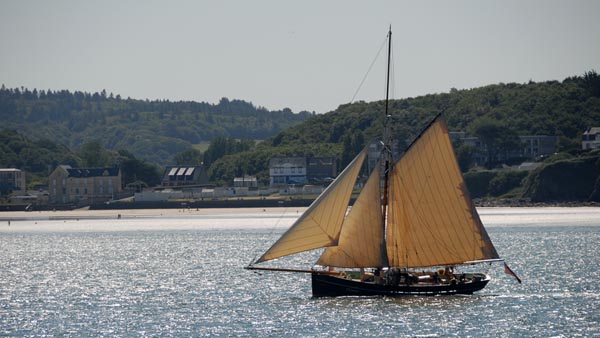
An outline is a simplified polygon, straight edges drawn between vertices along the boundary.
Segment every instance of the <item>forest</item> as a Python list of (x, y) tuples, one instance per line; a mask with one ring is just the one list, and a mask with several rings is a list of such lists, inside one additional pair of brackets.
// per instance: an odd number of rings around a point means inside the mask
[[(470, 135), (484, 137), (493, 130), (499, 138), (489, 140), (501, 151), (503, 145), (514, 147), (516, 135), (558, 135), (557, 152), (580, 152), (582, 134), (587, 128), (600, 124), (600, 76), (593, 70), (579, 76), (572, 76), (561, 81), (497, 84), (465, 90), (452, 89), (449, 93), (434, 94), (390, 101), (390, 113), (392, 134), (401, 152), (432, 118), (439, 114), (445, 118), (450, 131), (463, 131)], [(316, 116), (296, 126), (289, 128), (266, 140), (249, 151), (226, 156), (213, 164), (210, 169), (214, 173), (213, 178), (228, 180), (240, 170), (249, 173), (258, 173), (263, 179), (267, 170), (267, 162), (256, 163), (248, 160), (271, 154), (282, 154), (309, 155), (316, 150), (328, 156), (335, 155), (341, 160), (340, 167), (345, 166), (366, 144), (378, 138), (382, 133), (384, 122), (384, 101), (369, 102), (358, 102), (339, 106), (335, 111)], [(468, 171), (471, 166), (468, 149), (463, 145), (455, 144), (456, 152), (463, 171)], [(492, 167), (500, 164), (491, 162), (487, 166)], [(506, 138), (512, 135), (513, 141)]]
[(15, 130), (33, 140), (47, 139), (77, 150), (87, 141), (94, 139), (99, 141), (106, 149), (115, 151), (125, 149), (135, 156), (159, 165), (172, 164), (173, 155), (201, 142), (211, 141), (218, 137), (255, 139), (262, 140), (311, 117), (314, 113), (305, 112), (295, 113), (287, 108), (273, 112), (241, 100), (230, 100), (223, 97), (218, 104), (188, 101), (173, 102), (166, 100), (147, 101), (121, 97), (105, 91), (94, 93), (29, 89), (25, 88), (7, 88), (3, 85), (0, 89), (0, 116), (3, 128)]
[[(105, 158), (104, 165), (116, 165), (128, 159), (141, 167), (154, 166), (156, 173), (161, 172), (157, 165), (172, 164), (182, 165), (204, 163), (214, 184), (229, 185), (236, 175), (256, 175), (263, 184), (268, 181), (268, 162), (272, 156), (337, 156), (339, 169), (346, 165), (366, 144), (375, 140), (382, 134), (384, 123), (384, 101), (358, 102), (341, 105), (335, 110), (325, 114), (304, 113), (294, 114), (288, 110), (271, 112), (242, 101), (224, 99), (217, 105), (191, 102), (145, 101), (126, 99), (107, 94), (55, 93), (41, 92), (1, 88), (0, 113), (10, 131), (2, 132), (11, 139), (19, 138), (31, 146), (22, 148), (11, 146), (4, 141), (0, 165), (20, 164), (22, 168), (35, 170), (71, 162), (85, 166), (91, 148), (96, 154), (88, 158)], [(553, 135), (558, 137), (557, 153), (548, 165), (556, 168), (560, 159), (574, 163), (581, 154), (581, 135), (588, 128), (600, 124), (600, 77), (594, 70), (559, 81), (498, 84), (390, 101), (391, 130), (400, 153), (433, 117), (442, 113), (451, 131), (461, 131), (479, 138), (488, 145), (488, 151), (500, 152), (518, 146), (517, 135)], [(523, 173), (500, 175), (468, 172), (476, 165), (490, 169), (503, 164), (496, 161), (495, 153), (489, 154), (487, 163), (477, 164), (472, 161), (472, 149), (457, 142), (455, 148), (461, 169), (466, 173), (467, 184), (483, 184), (476, 196), (504, 194), (513, 186), (526, 184), (531, 195), (539, 185), (540, 179), (530, 178)], [(202, 140), (212, 140), (210, 146), (203, 152), (193, 145)], [(155, 179), (135, 174), (136, 180), (145, 177), (144, 184), (153, 185)], [(587, 169), (592, 177), (597, 169), (590, 168), (595, 162), (588, 160)], [(36, 148), (42, 155), (32, 155)]]

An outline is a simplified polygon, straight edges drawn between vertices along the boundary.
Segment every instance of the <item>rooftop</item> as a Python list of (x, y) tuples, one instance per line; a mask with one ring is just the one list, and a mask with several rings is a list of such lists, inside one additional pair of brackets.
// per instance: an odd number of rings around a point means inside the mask
[(592, 128), (588, 128), (584, 133), (584, 135), (595, 135), (600, 134), (600, 127), (590, 127)]
[(69, 168), (65, 168), (65, 169), (70, 177), (90, 177), (113, 176), (118, 176), (119, 172), (119, 169), (115, 167), (111, 168)]

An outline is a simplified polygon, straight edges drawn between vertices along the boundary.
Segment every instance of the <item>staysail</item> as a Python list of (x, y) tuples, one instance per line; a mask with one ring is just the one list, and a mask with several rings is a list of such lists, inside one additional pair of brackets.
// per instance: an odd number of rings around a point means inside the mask
[(382, 215), (379, 171), (376, 167), (370, 176), (348, 215), (344, 221), (337, 246), (328, 247), (317, 262), (317, 264), (325, 266), (348, 267), (368, 267), (387, 266), (383, 236), (384, 232), (384, 227)]
[(413, 143), (404, 155), (394, 166), (390, 179), (388, 219), (386, 238), (387, 252), (390, 266), (405, 267), (419, 267), (461, 264), (468, 261), (494, 259), (499, 257), (471, 201), (453, 151), (447, 128), (442, 119), (438, 116), (430, 125)]
[(352, 192), (359, 172), (367, 153), (366, 148), (353, 159), (348, 166), (311, 205), (289, 229), (283, 234), (281, 238), (254, 263), (258, 263), (296, 253), (324, 247), (337, 245), (340, 234), (340, 230), (346, 214)]

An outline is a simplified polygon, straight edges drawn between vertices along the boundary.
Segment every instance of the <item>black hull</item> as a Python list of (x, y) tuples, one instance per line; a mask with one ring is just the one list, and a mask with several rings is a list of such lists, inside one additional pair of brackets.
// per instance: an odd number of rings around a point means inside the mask
[(471, 294), (484, 288), (489, 282), (489, 277), (478, 281), (471, 281), (461, 284), (425, 284), (403, 285), (386, 285), (363, 282), (325, 274), (312, 273), (312, 287), (313, 297), (359, 296), (394, 296), (417, 295), (444, 295)]

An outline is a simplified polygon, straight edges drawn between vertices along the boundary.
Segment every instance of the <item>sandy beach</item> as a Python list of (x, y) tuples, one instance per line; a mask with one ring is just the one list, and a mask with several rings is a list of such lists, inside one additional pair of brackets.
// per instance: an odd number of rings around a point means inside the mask
[(304, 207), (270, 207), (266, 208), (208, 208), (196, 209), (192, 208), (188, 209), (132, 209), (110, 210), (95, 210), (81, 209), (65, 211), (20, 211), (0, 212), (0, 221), (32, 220), (33, 219), (42, 220), (65, 219), (107, 219), (130, 218), (163, 217), (188, 215), (192, 216), (213, 215), (269, 214), (290, 214), (303, 212), (306, 208)]

